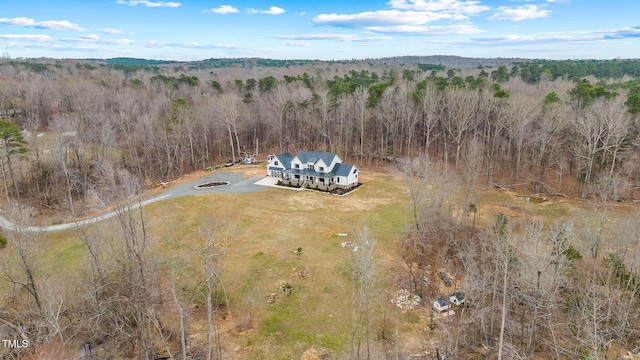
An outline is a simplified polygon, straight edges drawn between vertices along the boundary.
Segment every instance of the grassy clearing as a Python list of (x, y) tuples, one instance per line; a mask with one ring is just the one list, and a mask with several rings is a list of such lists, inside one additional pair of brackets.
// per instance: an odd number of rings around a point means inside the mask
[[(199, 227), (212, 222), (228, 226), (229, 242), (223, 260), (225, 269), (223, 279), (231, 301), (230, 315), (224, 323), (223, 341), (227, 349), (241, 348), (237, 357), (252, 359), (300, 358), (301, 354), (311, 347), (320, 348), (334, 357), (349, 351), (351, 327), (351, 282), (348, 272), (349, 250), (340, 247), (340, 242), (353, 239), (359, 227), (366, 223), (378, 242), (378, 274), (379, 286), (374, 297), (375, 311), (374, 337), (382, 332), (381, 313), (385, 311), (387, 319), (394, 316), (396, 310), (389, 304), (389, 294), (394, 288), (394, 255), (397, 244), (412, 219), (408, 192), (400, 176), (387, 173), (365, 173), (361, 176), (364, 185), (348, 196), (341, 197), (313, 191), (295, 191), (271, 188), (248, 194), (219, 194), (185, 197), (154, 203), (144, 208), (151, 243), (148, 254), (158, 260), (162, 277), (167, 278), (171, 250), (164, 241), (167, 233), (182, 233), (187, 245), (195, 247)], [(541, 218), (550, 223), (558, 219), (579, 216), (591, 210), (589, 203), (558, 198), (543, 204), (527, 203), (510, 192), (482, 191), (479, 196), (479, 225), (491, 224), (498, 213), (503, 212), (514, 218)], [(75, 232), (40, 234), (46, 249), (39, 264), (50, 279), (68, 277), (83, 270), (85, 249)], [(184, 265), (179, 282), (193, 285), (201, 281), (202, 267), (190, 251), (182, 247), (180, 261)], [(428, 311), (399, 312), (399, 329), (404, 333), (418, 333), (428, 322)], [(192, 339), (201, 343), (204, 335), (202, 310), (194, 309), (190, 321)], [(117, 224), (106, 222), (92, 226), (91, 231), (117, 234)], [(240, 334), (234, 330), (250, 311), (252, 330)], [(635, 207), (617, 205), (613, 216), (631, 212)], [(282, 291), (281, 284), (291, 285), (291, 293)], [(276, 294), (275, 302), (269, 305), (266, 300), (272, 294)], [(310, 274), (303, 279), (298, 273), (306, 268)], [(349, 233), (349, 238), (338, 237), (337, 233)]]
[[(182, 198), (154, 204), (145, 209), (153, 220), (152, 233), (159, 233), (169, 223), (179, 224), (188, 233), (194, 233), (197, 227), (210, 219), (222, 219), (232, 225), (231, 237), (225, 258), (224, 280), (231, 299), (231, 322), (239, 322), (251, 310), (253, 330), (245, 335), (230, 335), (226, 341), (246, 349), (244, 356), (255, 359), (296, 358), (312, 346), (331, 352), (343, 352), (348, 344), (351, 327), (351, 282), (345, 272), (349, 251), (339, 246), (345, 238), (338, 237), (337, 233), (348, 233), (350, 237), (366, 222), (378, 240), (378, 251), (382, 258), (380, 266), (381, 280), (386, 282), (388, 264), (384, 254), (392, 254), (396, 243), (408, 222), (408, 195), (399, 179), (389, 174), (363, 175), (364, 185), (350, 195), (342, 197), (311, 191), (294, 191), (270, 188), (260, 192), (242, 195), (224, 194)], [(278, 295), (273, 304), (267, 304), (265, 298), (272, 294)], [(291, 294), (282, 291), (281, 284), (291, 284)], [(307, 269), (310, 275), (303, 279), (297, 273), (302, 269)], [(295, 253), (298, 247), (302, 249), (300, 256)]]

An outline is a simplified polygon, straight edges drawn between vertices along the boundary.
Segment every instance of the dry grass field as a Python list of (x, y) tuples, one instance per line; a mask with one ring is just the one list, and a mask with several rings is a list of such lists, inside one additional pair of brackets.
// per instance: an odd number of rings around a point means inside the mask
[[(144, 208), (151, 243), (146, 255), (155, 263), (160, 286), (169, 289), (170, 260), (172, 249), (166, 243), (168, 236), (183, 243), (177, 258), (181, 268), (176, 280), (182, 289), (200, 286), (202, 282), (202, 266), (189, 248), (197, 248), (198, 230), (208, 226), (216, 227), (219, 242), (225, 239), (225, 252), (219, 265), (223, 269), (222, 281), (230, 301), (230, 307), (220, 319), (220, 336), (227, 359), (299, 359), (305, 351), (313, 349), (332, 358), (346, 358), (351, 348), (352, 310), (352, 285), (349, 273), (350, 250), (341, 247), (341, 242), (352, 240), (365, 223), (377, 241), (375, 290), (372, 299), (374, 354), (380, 355), (393, 350), (396, 343), (386, 340), (398, 329), (397, 347), (404, 352), (423, 350), (430, 341), (435, 341), (435, 334), (428, 331), (429, 306), (407, 311), (399, 311), (390, 302), (391, 294), (399, 288), (409, 288), (407, 283), (397, 282), (396, 275), (401, 267), (396, 256), (399, 243), (412, 221), (409, 193), (402, 176), (393, 170), (365, 171), (361, 175), (362, 186), (348, 196), (336, 196), (314, 191), (295, 191), (273, 188), (247, 194), (216, 194), (185, 197), (154, 203)], [(504, 213), (513, 219), (541, 218), (548, 224), (559, 219), (587, 218), (591, 210), (590, 202), (559, 198), (538, 204), (526, 202), (512, 193), (487, 188), (479, 193), (478, 227), (490, 226), (498, 213)], [(71, 289), (86, 267), (84, 246), (75, 232), (40, 233), (41, 257), (38, 262), (38, 275), (42, 283), (67, 283)], [(206, 341), (206, 318), (202, 300), (195, 299), (187, 317), (188, 344), (201, 347)], [(636, 205), (617, 203), (612, 210), (611, 223), (635, 213)], [(117, 226), (108, 221), (90, 227), (89, 232), (110, 234)], [(176, 317), (168, 316), (165, 326), (177, 331)], [(175, 311), (168, 296), (165, 303), (167, 313)], [(10, 293), (6, 282), (1, 282), (0, 288), (4, 294)], [(290, 284), (290, 292), (282, 290), (282, 284)], [(438, 257), (434, 255), (433, 269), (438, 267)], [(247, 168), (248, 175), (254, 175), (256, 168)], [(348, 237), (338, 237), (338, 233), (347, 233)], [(458, 274), (461, 284), (464, 275)]]

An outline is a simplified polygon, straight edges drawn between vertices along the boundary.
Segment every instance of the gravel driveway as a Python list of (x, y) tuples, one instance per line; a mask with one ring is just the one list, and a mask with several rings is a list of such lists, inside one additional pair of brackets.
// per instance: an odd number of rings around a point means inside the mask
[[(195, 180), (188, 183), (170, 187), (162, 195), (168, 195), (167, 198), (202, 194), (225, 193), (244, 193), (257, 192), (266, 188), (263, 186), (253, 184), (266, 176), (263, 174), (259, 174), (250, 176), (246, 176), (247, 174), (223, 171), (217, 171), (206, 177)], [(225, 186), (220, 186), (209, 188), (196, 189), (195, 186), (201, 184), (215, 181), (226, 181), (231, 183)]]
[[(264, 189), (267, 187), (254, 184), (257, 181), (264, 178), (266, 174), (258, 172), (249, 176), (245, 173), (239, 173), (224, 171), (215, 171), (211, 175), (187, 183), (175, 186), (170, 186), (166, 191), (143, 200), (130, 206), (128, 210), (135, 209), (149, 204), (155, 202), (172, 198), (202, 194), (227, 193), (247, 193), (256, 192)], [(112, 211), (87, 219), (75, 222), (38, 227), (34, 226), (22, 227), (20, 230), (32, 232), (45, 231), (60, 231), (69, 230), (108, 219), (116, 215), (115, 211)], [(197, 189), (194, 186), (212, 181), (226, 181), (230, 183), (229, 185), (209, 188)], [(8, 219), (0, 215), (0, 228), (11, 230), (17, 230), (18, 226)]]

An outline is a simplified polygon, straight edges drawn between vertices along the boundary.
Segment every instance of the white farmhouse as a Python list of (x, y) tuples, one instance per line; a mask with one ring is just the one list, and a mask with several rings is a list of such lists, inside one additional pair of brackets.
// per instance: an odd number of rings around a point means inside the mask
[(281, 178), (285, 181), (290, 181), (294, 184), (327, 187), (350, 187), (358, 183), (358, 170), (355, 165), (343, 163), (341, 158), (337, 155), (332, 153), (307, 151), (299, 151), (294, 157), (288, 152), (276, 155), (270, 155), (268, 158), (268, 175)]

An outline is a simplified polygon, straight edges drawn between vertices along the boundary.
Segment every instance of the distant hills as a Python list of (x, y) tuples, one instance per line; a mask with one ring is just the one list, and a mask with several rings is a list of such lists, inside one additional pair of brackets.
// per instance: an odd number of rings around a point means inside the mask
[(599, 78), (620, 78), (627, 76), (635, 78), (640, 77), (640, 59), (613, 59), (607, 60), (585, 59), (552, 60), (516, 58), (474, 58), (445, 55), (432, 55), (428, 56), (405, 56), (378, 58), (334, 60), (289, 59), (243, 58), (215, 58), (193, 61), (162, 60), (124, 57), (101, 59), (54, 59), (48, 58), (26, 59), (0, 59), (0, 66), (9, 66), (25, 68), (38, 73), (56, 68), (61, 69), (65, 66), (74, 66), (79, 69), (93, 70), (100, 67), (107, 67), (121, 71), (130, 76), (139, 71), (158, 73), (167, 68), (176, 72), (181, 72), (227, 68), (247, 69), (258, 68), (286, 68), (300, 66), (316, 66), (327, 67), (340, 64), (356, 65), (362, 68), (373, 66), (378, 68), (386, 66), (403, 66), (407, 69), (418, 68), (422, 71), (445, 71), (449, 69), (476, 68), (498, 68), (503, 66), (508, 68), (511, 76), (518, 76), (525, 82), (536, 83), (543, 79), (553, 80), (560, 77), (571, 78), (582, 78), (588, 76)]
[(356, 64), (360, 63), (382, 65), (398, 65), (431, 64), (449, 67), (465, 68), (483, 66), (491, 67), (532, 61), (530, 59), (518, 58), (473, 58), (445, 55), (432, 55), (428, 56), (405, 56), (378, 58), (334, 60), (290, 59), (241, 58), (215, 58), (193, 61), (156, 60), (152, 59), (130, 58), (124, 57), (104, 59), (86, 59), (88, 60), (103, 61), (110, 65), (129, 66), (139, 66), (186, 65), (193, 69), (202, 68), (244, 67), (283, 67), (298, 66), (308, 64), (332, 64), (341, 63)]

